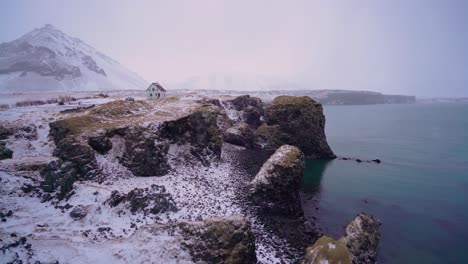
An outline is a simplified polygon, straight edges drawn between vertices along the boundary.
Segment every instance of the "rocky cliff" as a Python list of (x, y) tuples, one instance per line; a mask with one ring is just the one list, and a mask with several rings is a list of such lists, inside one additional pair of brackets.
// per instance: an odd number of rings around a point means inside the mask
[[(55, 262), (78, 261), (93, 262), (107, 261), (122, 262), (150, 262), (155, 255), (162, 261), (188, 263), (249, 263), (294, 262), (301, 258), (306, 246), (314, 242), (314, 235), (304, 222), (299, 192), (306, 158), (334, 158), (333, 153), (327, 144), (324, 132), (325, 120), (321, 105), (308, 97), (280, 97), (267, 107), (259, 98), (247, 96), (233, 98), (226, 96), (212, 97), (191, 94), (169, 97), (155, 101), (128, 101), (116, 100), (94, 106), (89, 106), (72, 109), (68, 106), (57, 106), (68, 109), (43, 113), (31, 111), (30, 115), (37, 115), (38, 125), (36, 130), (31, 127), (14, 127), (13, 123), (0, 127), (1, 135), (16, 154), (0, 172), (7, 203), (0, 201), (0, 205), (14, 204), (18, 209), (28, 213), (21, 218), (13, 213), (13, 218), (21, 220), (21, 225), (12, 224), (11, 228), (24, 236), (22, 224), (37, 235), (41, 233), (41, 241), (32, 236), (19, 244), (12, 238), (10, 243), (17, 246), (6, 251), (10, 261), (44, 261), (43, 252), (51, 252), (46, 261)], [(245, 173), (243, 159), (250, 159), (250, 155), (271, 157), (263, 164), (256, 164), (258, 171)], [(95, 254), (93, 243), (99, 243), (104, 255)], [(138, 251), (138, 259), (131, 259), (134, 253)], [(63, 251), (54, 251), (59, 244)], [(58, 243), (43, 243), (49, 239)], [(251, 162), (264, 162), (263, 158)], [(77, 256), (77, 245), (81, 245)]]
[(279, 96), (273, 100), (271, 104), (266, 108), (265, 115), (265, 122), (257, 129), (256, 134), (262, 144), (267, 148), (275, 149), (284, 144), (288, 144), (296, 146), (300, 148), (308, 158), (317, 159), (332, 159), (336, 157), (330, 148), (326, 140), (325, 129), (325, 117), (323, 113), (322, 105), (309, 97)]

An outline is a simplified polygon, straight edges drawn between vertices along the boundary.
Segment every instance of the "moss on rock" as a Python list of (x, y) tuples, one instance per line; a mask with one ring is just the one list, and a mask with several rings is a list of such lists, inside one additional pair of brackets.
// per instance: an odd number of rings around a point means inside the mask
[(324, 263), (335, 264), (351, 264), (351, 254), (348, 249), (343, 239), (335, 240), (327, 236), (323, 236), (315, 242), (313, 246), (306, 248), (306, 254), (304, 258), (301, 262), (301, 264), (320, 264)]

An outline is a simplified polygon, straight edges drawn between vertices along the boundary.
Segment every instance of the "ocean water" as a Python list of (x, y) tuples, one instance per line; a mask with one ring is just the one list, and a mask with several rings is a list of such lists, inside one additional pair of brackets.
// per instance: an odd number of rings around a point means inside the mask
[(307, 161), (304, 179), (304, 193), (303, 198), (306, 217), (313, 220), (323, 232), (337, 238), (343, 235), (345, 226), (360, 212), (371, 213), (382, 221), (378, 263), (468, 263), (468, 104), (414, 104), (409, 105), (331, 106), (324, 106), (326, 120), (326, 134), (329, 143), (336, 155), (364, 159), (382, 159), (382, 164), (338, 160), (328, 161)]

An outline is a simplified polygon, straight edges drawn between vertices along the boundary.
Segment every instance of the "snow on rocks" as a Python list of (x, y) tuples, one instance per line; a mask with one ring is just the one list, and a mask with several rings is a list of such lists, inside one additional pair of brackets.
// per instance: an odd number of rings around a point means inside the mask
[[(218, 117), (226, 115), (215, 100), (207, 106), (199, 102), (208, 100), (205, 96), (193, 95), (169, 97), (159, 101), (118, 101), (77, 112), (60, 113), (64, 106), (47, 106), (38, 111), (21, 109), (24, 120), (18, 122), (36, 125), (37, 136), (29, 139), (31, 147), (26, 146), (26, 137), (6, 138), (15, 152), (12, 161), (0, 161), (0, 212), (12, 210), (12, 215), (0, 224), (0, 236), (10, 236), (13, 232), (19, 237), (27, 237), (30, 250), (19, 247), (11, 252), (14, 257), (17, 252), (19, 259), (28, 262), (38, 261), (83, 263), (96, 262), (151, 262), (176, 263), (192, 263), (197, 259), (209, 262), (213, 259), (197, 237), (206, 235), (206, 230), (219, 234), (226, 230), (227, 234), (237, 234), (239, 229), (246, 239), (225, 237), (229, 242), (233, 239), (245, 249), (242, 254), (223, 247), (219, 249), (221, 256), (248, 263), (253, 261), (251, 240), (255, 240), (255, 256), (260, 263), (295, 262), (293, 249), (296, 245), (276, 230), (283, 224), (265, 222), (264, 216), (253, 213), (246, 209), (250, 204), (245, 198), (252, 175), (240, 172), (240, 164), (235, 162), (245, 148), (222, 142)], [(66, 195), (60, 200), (38, 188), (40, 182), (45, 182), (39, 172), (55, 161), (59, 170), (63, 167), (64, 175), (69, 172), (67, 165), (77, 171), (85, 169), (82, 175), (78, 175), (64, 185), (74, 195)], [(46, 137), (49, 131), (48, 122), (65, 117), (81, 117), (89, 114), (98, 119), (99, 126), (82, 122), (79, 129), (66, 131), (63, 138), (58, 135), (57, 146)], [(162, 160), (168, 164), (164, 172), (159, 173), (153, 168), (145, 168), (143, 175), (128, 164), (143, 163), (157, 152), (163, 155), (154, 164)], [(300, 166), (280, 163), (289, 158), (289, 150), (279, 151), (270, 161), (295, 175)], [(206, 149), (212, 150), (216, 157), (212, 159), (195, 159)], [(167, 122), (175, 124), (166, 134), (158, 134)], [(243, 104), (245, 98), (240, 101), (244, 113), (238, 115), (238, 121), (248, 119)], [(129, 137), (128, 127), (145, 131)], [(14, 108), (8, 113), (0, 112), (0, 117), (21, 110)], [(244, 215), (244, 220), (232, 220), (233, 216)], [(165, 144), (162, 150), (151, 146), (161, 143)], [(300, 224), (289, 225), (302, 232)], [(255, 117), (258, 111), (249, 112), (249, 117)], [(246, 108), (253, 109), (248, 97)], [(296, 154), (293, 164), (303, 156)], [(289, 186), (289, 181), (283, 179), (279, 182)], [(147, 150), (137, 155), (131, 151)], [(6, 241), (0, 241), (0, 247), (7, 245)], [(217, 241), (216, 245), (222, 245), (225, 241)], [(26, 161), (31, 162), (30, 166), (24, 166)], [(32, 169), (19, 170), (21, 166)], [(88, 178), (86, 172), (94, 172)], [(25, 156), (16, 156), (17, 152)], [(63, 126), (74, 129), (78, 127)], [(211, 225), (214, 229), (206, 228)], [(246, 258), (240, 256), (245, 253)]]

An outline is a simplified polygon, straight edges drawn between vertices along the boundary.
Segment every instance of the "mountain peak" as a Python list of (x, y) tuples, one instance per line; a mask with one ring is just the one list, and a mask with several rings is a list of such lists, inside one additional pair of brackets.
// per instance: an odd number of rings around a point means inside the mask
[(124, 89), (143, 89), (147, 86), (147, 82), (115, 61), (79, 39), (68, 35), (49, 23), (39, 28), (36, 28), (18, 39), (0, 45), (0, 90), (13, 92), (38, 89), (51, 91), (72, 89), (77, 90), (101, 90)]
[(51, 24), (46, 24), (41, 28), (45, 29), (49, 29), (50, 30), (57, 29)]

